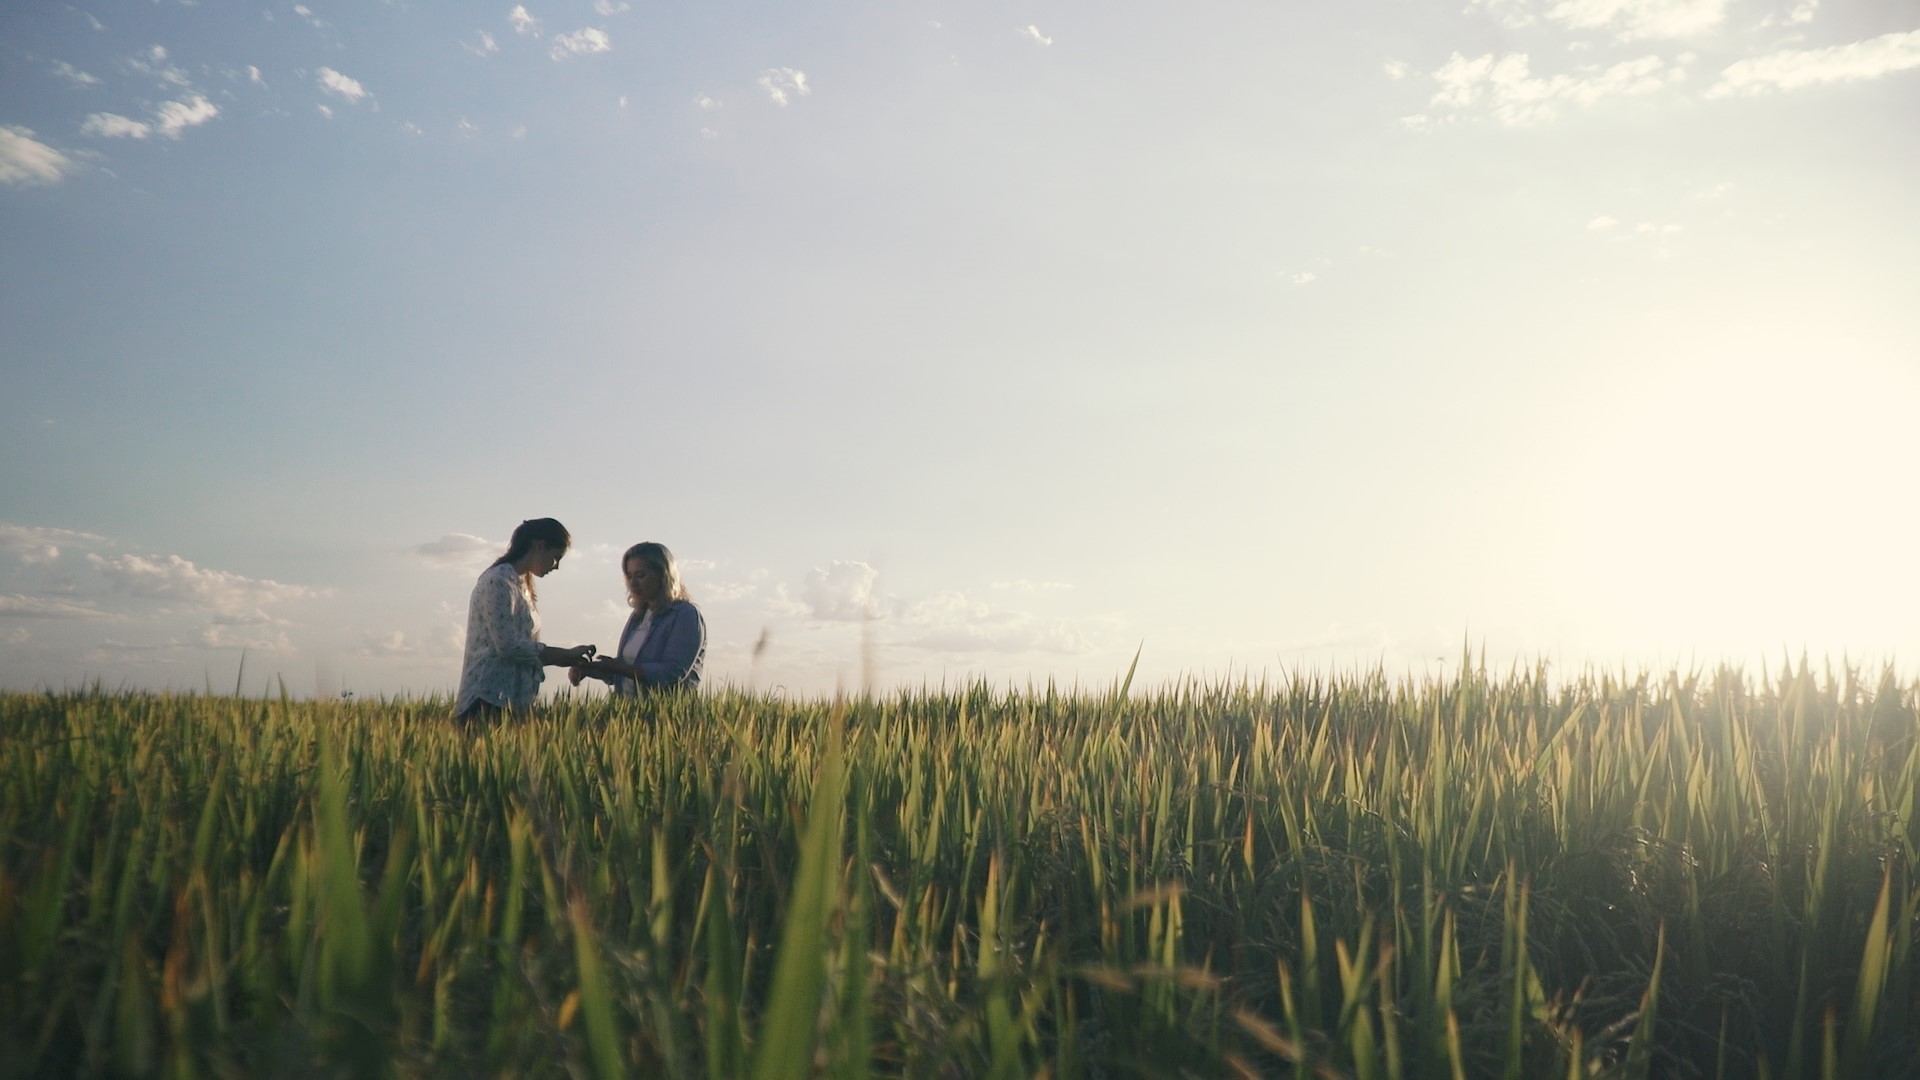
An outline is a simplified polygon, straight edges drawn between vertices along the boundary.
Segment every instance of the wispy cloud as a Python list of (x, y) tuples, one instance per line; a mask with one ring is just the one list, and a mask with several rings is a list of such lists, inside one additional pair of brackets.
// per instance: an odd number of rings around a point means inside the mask
[(1040, 652), (1072, 655), (1086, 650), (1089, 643), (1070, 620), (1040, 618), (1028, 613), (996, 609), (956, 591), (939, 592), (907, 607), (895, 622), (893, 632), (899, 644), (914, 648), (953, 653), (1019, 653)]
[(462, 46), (465, 50), (475, 55), (484, 57), (498, 53), (500, 49), (492, 34), (484, 30), (479, 30), (477, 34), (477, 39), (472, 41), (463, 41)]
[(34, 526), (23, 526), (0, 523), (0, 551), (12, 555), (25, 565), (49, 565), (61, 557), (63, 547), (97, 546), (107, 543), (106, 538), (95, 534), (63, 529)]
[(811, 92), (804, 72), (791, 68), (782, 67), (763, 71), (757, 80), (758, 84), (768, 95), (771, 101), (778, 106), (786, 107), (793, 96), (807, 96)]
[(1021, 36), (1044, 46), (1050, 46), (1054, 40), (1051, 36), (1045, 36), (1035, 25), (1031, 24), (1017, 31)]
[(228, 625), (242, 625), (241, 616), (249, 622), (269, 621), (260, 610), (268, 605), (322, 596), (323, 590), (264, 579), (251, 578), (231, 572), (202, 568), (179, 556), (102, 556), (90, 553), (87, 560), (96, 567), (115, 591), (139, 597), (166, 599), (210, 610), (229, 617)]
[(696, 108), (707, 111), (719, 109), (723, 107), (721, 102), (703, 93), (698, 93), (695, 98), (693, 103)]
[(415, 547), (411, 551), (436, 567), (476, 571), (492, 561), (505, 549), (506, 544), (463, 533), (451, 533)]
[(1025, 594), (1062, 592), (1074, 588), (1071, 583), (1049, 580), (1035, 581), (1022, 578), (1008, 581), (997, 581), (990, 584), (992, 590), (998, 592), (1009, 592)]
[(100, 83), (100, 78), (78, 69), (64, 61), (55, 61), (53, 65), (54, 71), (60, 76), (77, 85), (88, 86)]
[(1760, 24), (1763, 28), (1782, 25), (1793, 26), (1805, 25), (1812, 22), (1820, 5), (1820, 0), (1799, 0), (1790, 11), (1783, 13), (1772, 13), (1763, 18)]
[(37, 140), (32, 129), (0, 124), (0, 184), (34, 185), (56, 183), (74, 170), (74, 162), (63, 153)]
[(524, 5), (515, 5), (508, 13), (508, 21), (516, 33), (521, 35), (538, 37), (540, 33), (540, 21), (532, 16)]
[(185, 129), (206, 123), (219, 115), (220, 110), (203, 96), (195, 95), (185, 101), (167, 101), (156, 110), (156, 125), (160, 133), (172, 139), (179, 139)]
[(324, 90), (356, 104), (371, 95), (359, 81), (329, 67), (321, 66), (317, 72), (317, 81)]
[(129, 70), (156, 80), (163, 84), (186, 89), (191, 85), (187, 72), (169, 63), (169, 54), (165, 47), (155, 44), (144, 51), (123, 61)]
[(1608, 31), (1620, 42), (1696, 36), (1719, 28), (1725, 21), (1729, 0), (1469, 0), (1468, 10), (1478, 9), (1508, 28), (1525, 28), (1544, 22), (1575, 30)]
[(303, 3), (294, 3), (292, 7), (293, 12), (300, 18), (316, 29), (325, 28), (326, 23), (316, 16), (312, 10)]
[(630, 4), (624, 0), (594, 0), (593, 10), (598, 14), (604, 17), (610, 17), (630, 10)]
[(1708, 91), (1708, 97), (1753, 96), (1832, 83), (1867, 81), (1920, 66), (1920, 30), (1888, 34), (1871, 39), (1823, 48), (1781, 51), (1737, 62), (1724, 69), (1718, 82)]
[(403, 631), (395, 630), (384, 634), (369, 633), (363, 636), (362, 643), (359, 650), (360, 655), (371, 657), (411, 656), (418, 651)]
[(563, 60), (575, 56), (599, 54), (610, 52), (612, 48), (608, 34), (599, 28), (584, 28), (575, 32), (559, 35), (554, 38), (550, 53), (554, 60)]
[(1587, 231), (1596, 232), (1609, 232), (1617, 229), (1620, 223), (1616, 218), (1606, 215), (1599, 215), (1588, 221), (1585, 227)]
[(230, 625), (216, 622), (204, 628), (201, 633), (200, 644), (212, 648), (240, 648), (251, 652), (290, 653), (296, 650), (285, 630), (270, 626)]
[(115, 620), (117, 616), (100, 610), (90, 603), (54, 597), (42, 597), (14, 594), (0, 596), (0, 618)]
[(1432, 75), (1437, 87), (1429, 107), (1444, 114), (1461, 114), (1481, 110), (1503, 125), (1521, 126), (1549, 119), (1567, 105), (1586, 107), (1608, 98), (1651, 94), (1687, 79), (1685, 64), (1693, 59), (1689, 53), (1670, 63), (1655, 54), (1605, 67), (1589, 66), (1570, 74), (1541, 77), (1532, 74), (1528, 54), (1514, 53), (1499, 57), (1489, 54), (1471, 59), (1456, 53)]
[(112, 113), (93, 113), (88, 116), (81, 127), (81, 134), (110, 138), (122, 138), (145, 139), (151, 134), (153, 128), (149, 124)]

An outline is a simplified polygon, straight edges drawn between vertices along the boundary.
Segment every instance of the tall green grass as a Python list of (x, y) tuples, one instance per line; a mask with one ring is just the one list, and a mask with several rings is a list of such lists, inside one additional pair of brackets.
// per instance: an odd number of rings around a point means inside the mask
[(561, 706), (476, 736), (452, 730), (444, 701), (322, 703), (100, 692), (0, 696), (0, 1076), (814, 1076), (1832, 1077), (1920, 1075), (1920, 1007), (1913, 974), (1920, 688), (1886, 671), (1667, 674), (1491, 675), (1470, 663), (1444, 678), (1392, 680), (1381, 672), (1076, 695), (972, 686), (831, 704), (729, 693)]

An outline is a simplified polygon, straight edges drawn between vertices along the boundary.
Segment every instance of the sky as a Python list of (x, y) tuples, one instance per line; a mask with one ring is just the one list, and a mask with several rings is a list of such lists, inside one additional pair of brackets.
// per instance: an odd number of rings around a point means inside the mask
[(673, 549), (708, 624), (707, 682), (795, 695), (967, 683), (1104, 690), (1139, 656), (1138, 685), (1344, 670), (1445, 671), (1464, 649), (1556, 670), (1919, 661), (1920, 406), (1920, 0), (1345, 0), (1319, 3), (791, 2), (76, 2), (0, 6), (0, 688), (135, 688), (423, 697), (455, 688), (471, 583), (523, 518), (560, 518), (576, 547), (538, 592), (545, 641), (613, 648), (626, 612), (617, 553), (646, 539)]

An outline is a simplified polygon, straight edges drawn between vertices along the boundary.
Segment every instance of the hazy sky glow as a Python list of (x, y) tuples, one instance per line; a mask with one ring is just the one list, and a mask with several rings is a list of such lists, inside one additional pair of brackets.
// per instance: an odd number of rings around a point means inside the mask
[(1356, 665), (1421, 671), (1465, 641), (1558, 666), (1779, 662), (1781, 654), (1920, 659), (1916, 421), (1920, 398), (1920, 1), (1904, 0), (1361, 0), (1342, 4), (972, 3), (255, 3), (144, 1), (0, 8), (0, 686), (231, 687), (244, 648), (251, 693), (277, 673), (296, 694), (450, 692), (471, 582), (523, 517), (561, 518), (578, 547), (540, 591), (547, 641), (612, 646), (626, 608), (614, 557), (643, 538), (674, 548), (710, 623), (709, 679), (805, 692), (967, 678), (1107, 685), (1141, 646), (1144, 677)]

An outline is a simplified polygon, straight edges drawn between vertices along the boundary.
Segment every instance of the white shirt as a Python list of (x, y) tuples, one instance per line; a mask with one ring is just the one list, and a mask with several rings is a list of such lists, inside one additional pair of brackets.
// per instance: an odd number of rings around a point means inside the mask
[(651, 631), (653, 619), (653, 612), (649, 609), (643, 613), (641, 620), (621, 651), (619, 659), (629, 664), (636, 664), (641, 650)]
[(456, 715), (480, 700), (507, 709), (523, 709), (533, 704), (545, 673), (539, 659), (539, 618), (524, 580), (511, 564), (498, 564), (481, 574), (471, 594), (461, 681), (455, 708)]

